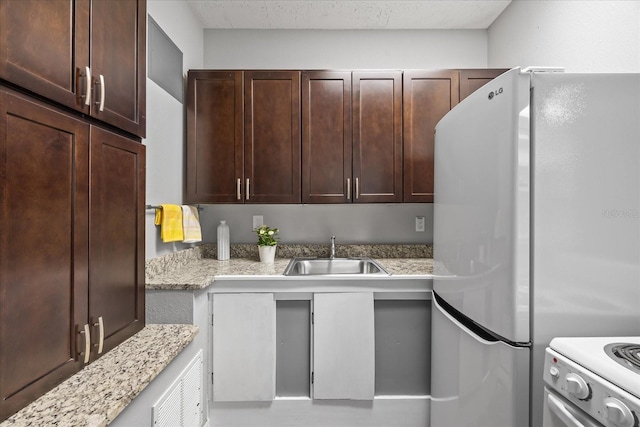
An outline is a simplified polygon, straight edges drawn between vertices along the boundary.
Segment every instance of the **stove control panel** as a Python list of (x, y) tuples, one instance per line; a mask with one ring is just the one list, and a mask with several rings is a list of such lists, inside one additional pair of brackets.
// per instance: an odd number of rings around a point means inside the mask
[(581, 409), (606, 427), (640, 427), (640, 397), (636, 397), (585, 368), (551, 349), (547, 348), (545, 357), (544, 378), (547, 387), (564, 397), (575, 406)]

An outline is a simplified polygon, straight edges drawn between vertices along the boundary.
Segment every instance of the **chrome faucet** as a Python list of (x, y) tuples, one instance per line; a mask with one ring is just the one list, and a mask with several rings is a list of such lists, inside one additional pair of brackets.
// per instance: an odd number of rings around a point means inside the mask
[(336, 254), (335, 240), (336, 238), (335, 236), (331, 236), (330, 241), (330, 259), (334, 259)]

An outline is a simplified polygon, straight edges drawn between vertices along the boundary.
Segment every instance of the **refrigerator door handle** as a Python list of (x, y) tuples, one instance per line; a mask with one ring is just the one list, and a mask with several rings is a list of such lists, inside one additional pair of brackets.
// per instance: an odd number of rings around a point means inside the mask
[(467, 334), (479, 342), (485, 345), (492, 345), (497, 343), (501, 341), (496, 338), (492, 339), (488, 339), (481, 337), (474, 331), (470, 329), (449, 313), (446, 309), (441, 306), (438, 302), (439, 297), (434, 294), (433, 303), (442, 313), (446, 317), (459, 328)]
[(441, 297), (434, 291), (433, 294), (433, 302), (455, 325), (481, 343), (488, 345), (499, 343), (503, 343), (508, 346), (515, 349), (532, 347), (530, 342), (517, 342), (511, 341), (492, 331), (486, 329), (461, 313), (457, 311), (454, 307), (450, 306), (446, 300)]
[(550, 411), (560, 418), (568, 427), (586, 427), (582, 423), (573, 416), (565, 407), (562, 401), (561, 401), (551, 394), (547, 394), (547, 403)]

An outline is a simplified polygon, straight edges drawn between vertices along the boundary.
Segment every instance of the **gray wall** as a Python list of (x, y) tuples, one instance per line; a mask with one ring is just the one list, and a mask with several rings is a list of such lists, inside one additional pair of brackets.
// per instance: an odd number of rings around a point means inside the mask
[(490, 27), (488, 31), (489, 67), (498, 67), (518, 65), (555, 66), (562, 66), (569, 72), (640, 72), (640, 1), (596, 1), (592, 0), (584, 1), (536, 1), (513, 1)]
[[(432, 242), (433, 204), (357, 204), (355, 205), (227, 205), (207, 206), (201, 217), (204, 239), (209, 242), (216, 242), (217, 226), (220, 220), (226, 220), (230, 229), (230, 239), (232, 243), (257, 243), (257, 237), (252, 228), (252, 215), (263, 215), (264, 224), (281, 229), (279, 234), (281, 243), (319, 243), (328, 244), (331, 236), (335, 235), (338, 244), (391, 243), (408, 243), (419, 244)], [(424, 232), (415, 232), (415, 216), (423, 216), (427, 225)]]
[[(147, 138), (143, 141), (147, 148), (147, 159), (146, 200), (147, 204), (173, 203), (181, 205), (183, 198), (183, 186), (185, 134), (185, 106), (147, 77)], [(149, 0), (147, 5), (148, 13), (183, 53), (183, 62), (184, 78), (189, 68), (201, 68), (203, 63), (203, 36), (201, 24), (184, 2), (167, 0)], [(165, 244), (160, 240), (159, 231), (154, 224), (154, 212), (150, 210), (146, 212), (146, 259), (187, 247), (181, 244)]]

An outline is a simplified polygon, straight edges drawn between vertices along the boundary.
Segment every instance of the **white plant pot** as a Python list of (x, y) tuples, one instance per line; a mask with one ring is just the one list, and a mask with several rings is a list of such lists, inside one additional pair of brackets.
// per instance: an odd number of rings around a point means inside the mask
[(277, 245), (273, 245), (275, 246), (258, 246), (260, 261), (263, 263), (273, 263), (274, 261), (276, 250)]

